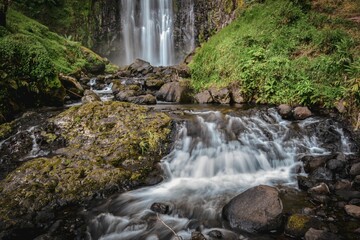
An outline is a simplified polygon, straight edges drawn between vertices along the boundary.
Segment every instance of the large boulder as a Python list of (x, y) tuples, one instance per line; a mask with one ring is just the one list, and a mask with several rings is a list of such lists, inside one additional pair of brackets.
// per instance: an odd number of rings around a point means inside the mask
[(189, 85), (186, 81), (181, 81), (179, 82), (170, 82), (163, 85), (157, 93), (156, 95), (158, 100), (163, 101), (169, 102), (186, 103), (191, 103), (192, 101), (191, 93), (191, 89)]
[(346, 205), (344, 208), (347, 214), (355, 218), (359, 218), (360, 220), (360, 207), (355, 205)]
[(265, 232), (275, 230), (281, 226), (281, 222), (283, 207), (283, 205), (277, 189), (269, 186), (261, 185), (256, 187), (249, 189), (232, 199), (228, 204), (224, 206), (222, 213), (224, 219), (228, 221), (232, 229), (250, 232)]
[(0, 182), (0, 230), (2, 224), (5, 228), (13, 226), (24, 227), (23, 219), (30, 219), (44, 209), (54, 209), (83, 201), (87, 201), (97, 196), (145, 184), (149, 175), (156, 170), (156, 164), (166, 152), (169, 141), (171, 122), (170, 117), (163, 113), (158, 113), (134, 104), (117, 102), (94, 102), (71, 108), (49, 120), (49, 124), (53, 124), (56, 134), (50, 129), (43, 129), (41, 135), (48, 136), (53, 143), (60, 137), (67, 143), (52, 153), (53, 157), (32, 159), (24, 163)]

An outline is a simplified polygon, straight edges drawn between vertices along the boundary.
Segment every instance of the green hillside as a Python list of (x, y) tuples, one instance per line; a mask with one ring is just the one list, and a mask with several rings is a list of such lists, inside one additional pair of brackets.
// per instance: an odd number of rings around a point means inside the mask
[(315, 1), (311, 4), (304, 1), (288, 0), (268, 0), (261, 3), (252, 4), (240, 13), (238, 19), (214, 36), (197, 51), (190, 66), (191, 68), (194, 87), (199, 90), (212, 86), (223, 87), (233, 84), (240, 86), (241, 91), (247, 100), (262, 103), (288, 103), (293, 104), (316, 105), (331, 107), (339, 100), (346, 99), (348, 105), (360, 105), (360, 95), (358, 90), (360, 83), (360, 70), (359, 23), (350, 18), (359, 15), (360, 3), (355, 1), (344, 1), (333, 6)]

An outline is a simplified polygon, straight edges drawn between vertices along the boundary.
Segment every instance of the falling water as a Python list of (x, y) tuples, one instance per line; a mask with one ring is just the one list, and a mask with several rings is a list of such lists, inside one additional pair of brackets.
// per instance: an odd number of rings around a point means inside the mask
[[(179, 125), (178, 136), (173, 151), (161, 161), (167, 176), (167, 180), (156, 186), (141, 189), (125, 193), (111, 199), (105, 204), (94, 210), (95, 214), (88, 227), (89, 239), (126, 239), (175, 239), (173, 233), (165, 225), (171, 226), (172, 230), (183, 239), (190, 239), (191, 232), (200, 226), (205, 236), (212, 229), (218, 229), (222, 228), (221, 209), (231, 198), (250, 187), (262, 184), (273, 185), (279, 184), (296, 186), (295, 177), (301, 167), (300, 163), (296, 161), (297, 156), (304, 154), (320, 155), (329, 153), (315, 133), (307, 130), (311, 128), (315, 130), (322, 120), (313, 118), (298, 122), (284, 121), (277, 113), (275, 109), (270, 109), (265, 112), (261, 111), (245, 115), (225, 114), (217, 111), (199, 112), (187, 112), (188, 119)], [(152, 203), (161, 203), (166, 205), (169, 210), (167, 214), (157, 214), (151, 210)], [(225, 239), (232, 239), (232, 232), (222, 229)]]
[(121, 46), (124, 51), (124, 55), (121, 59), (120, 65), (126, 65), (132, 63), (136, 58), (140, 58), (149, 62), (153, 65), (160, 66), (167, 66), (175, 64), (175, 53), (173, 31), (174, 31), (173, 14), (173, 1), (165, 0), (121, 0), (120, 2), (121, 13), (120, 11), (122, 31), (122, 39)]

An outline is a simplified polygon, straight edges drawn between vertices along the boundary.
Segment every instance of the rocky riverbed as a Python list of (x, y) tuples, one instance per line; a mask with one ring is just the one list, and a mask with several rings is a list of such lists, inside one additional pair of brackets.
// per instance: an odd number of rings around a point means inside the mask
[[(172, 218), (175, 212), (188, 219), (188, 231), (182, 239), (236, 239), (240, 236), (248, 238), (358, 239), (360, 230), (360, 166), (358, 134), (334, 113), (312, 112), (308, 108), (283, 105), (277, 107), (238, 105), (244, 101), (235, 86), (222, 89), (209, 89), (195, 96), (187, 83), (188, 69), (184, 66), (166, 68), (154, 67), (139, 59), (135, 63), (113, 75), (90, 78), (86, 76), (62, 76), (63, 81), (68, 81), (69, 102), (78, 101), (84, 91), (83, 104), (67, 108), (50, 108), (28, 111), (14, 121), (0, 125), (0, 223), (0, 239), (82, 239), (87, 238), (98, 239), (102, 235), (94, 229), (91, 223), (96, 215), (102, 213), (101, 202), (108, 198), (107, 206), (118, 205), (112, 202), (120, 193), (141, 187), (153, 185), (169, 180), (169, 171), (174, 171), (158, 164), (162, 158), (175, 150), (180, 143), (174, 138), (180, 130), (180, 126), (200, 117), (220, 131), (218, 136), (208, 132), (202, 146), (225, 136), (224, 142), (216, 145), (234, 143), (257, 149), (251, 154), (249, 165), (265, 152), (275, 151), (273, 155), (266, 155), (264, 161), (269, 161), (272, 170), (277, 168), (273, 161), (288, 159), (289, 151), (294, 153), (290, 158), (296, 164), (286, 173), (291, 175), (291, 184), (283, 181), (259, 181), (259, 186), (247, 185), (235, 190), (210, 197), (222, 199), (214, 211), (214, 220), (197, 220), (198, 210), (193, 209), (194, 215), (188, 216), (186, 212), (189, 207), (186, 203), (174, 206), (166, 202), (150, 202), (146, 209), (153, 214), (148, 219), (161, 225), (160, 219)], [(261, 131), (268, 145), (246, 143), (241, 137), (243, 133), (258, 134), (257, 124), (262, 123)], [(113, 96), (114, 101), (103, 102), (92, 90), (97, 91), (110, 86), (112, 90), (106, 93)], [(187, 130), (189, 139), (198, 139), (197, 134), (205, 131), (201, 121)], [(248, 173), (256, 179), (262, 179), (257, 173), (264, 169), (258, 165)], [(223, 105), (176, 105), (189, 102), (216, 103)], [(159, 239), (168, 239), (176, 237), (168, 228)], [(227, 128), (225, 121), (248, 121), (245, 125), (238, 123)], [(204, 165), (191, 165), (190, 173), (208, 166)], [(207, 156), (211, 163), (214, 157)], [(167, 162), (168, 156), (161, 161)], [(277, 130), (281, 134), (273, 135)], [(192, 159), (191, 150), (188, 157)], [(140, 106), (135, 103), (151, 106)]]

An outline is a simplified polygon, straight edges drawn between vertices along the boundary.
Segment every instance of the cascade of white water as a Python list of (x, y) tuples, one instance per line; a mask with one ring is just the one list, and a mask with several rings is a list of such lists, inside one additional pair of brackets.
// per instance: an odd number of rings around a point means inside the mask
[(149, 62), (155, 66), (165, 66), (174, 65), (176, 56), (175, 52), (173, 30), (174, 32), (173, 11), (173, 5), (172, 1), (166, 0), (121, 0), (120, 3), (121, 28), (122, 26), (121, 37), (122, 40), (120, 44), (124, 54), (120, 58), (120, 65), (127, 65), (132, 63), (137, 58), (139, 58)]
[(171, 239), (172, 233), (159, 222), (153, 223), (154, 214), (149, 207), (154, 203), (166, 203), (171, 210), (168, 216), (163, 214), (160, 218), (184, 239), (189, 239), (192, 219), (205, 222), (212, 221), (212, 227), (221, 227), (219, 216), (222, 206), (238, 193), (250, 187), (262, 184), (282, 184), (291, 185), (296, 184), (295, 176), (301, 163), (296, 161), (297, 156), (305, 154), (316, 155), (328, 154), (328, 150), (322, 147), (323, 143), (314, 133), (305, 129), (321, 123), (320, 119), (312, 118), (298, 122), (291, 122), (282, 119), (275, 109), (270, 109), (266, 112), (260, 112), (256, 114), (237, 116), (225, 114), (217, 111), (197, 112), (187, 112), (190, 118), (180, 126), (174, 149), (169, 155), (162, 160), (164, 168), (167, 174), (167, 180), (156, 186), (124, 193), (117, 198), (113, 198), (104, 208), (106, 212), (99, 215), (93, 219), (89, 227), (90, 239), (125, 239)]

